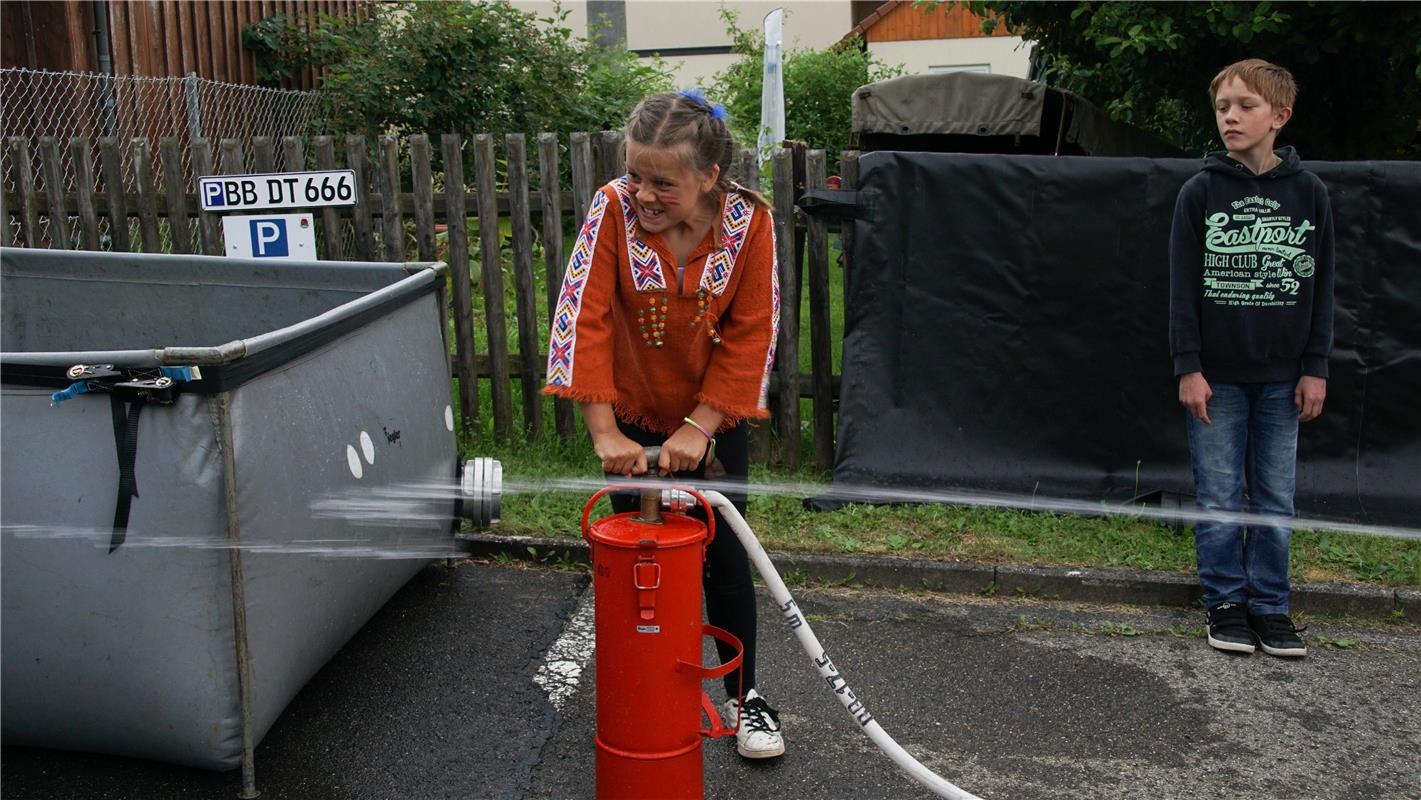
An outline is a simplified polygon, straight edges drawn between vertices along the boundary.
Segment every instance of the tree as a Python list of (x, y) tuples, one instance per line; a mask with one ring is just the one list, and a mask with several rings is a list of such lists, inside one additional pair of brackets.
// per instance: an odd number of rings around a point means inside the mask
[(1201, 2), (1195, 3), (1095, 2), (1044, 3), (997, 0), (975, 0), (964, 4), (983, 18), (987, 33), (999, 24), (1037, 45), (1047, 65), (1047, 80), (1101, 105), (1117, 120), (1136, 124), (1187, 150), (1200, 153), (1220, 147), (1206, 85), (1222, 66), (1251, 56), (1287, 66), (1301, 87), (1293, 118), (1280, 136), (1279, 143), (1296, 145), (1310, 159), (1416, 158), (1421, 152), (1418, 124), (1421, 106), (1421, 4), (1368, 2)]
[[(852, 95), (858, 86), (902, 74), (901, 68), (880, 63), (855, 40), (833, 44), (823, 50), (795, 49), (786, 51), (784, 61), (784, 90), (787, 139), (807, 141), (814, 148), (823, 148), (833, 162), (841, 151), (849, 148), (852, 131)], [(735, 13), (723, 10), (721, 15), (733, 40), (732, 50), (740, 58), (714, 77), (713, 94), (725, 104), (730, 114), (732, 130), (742, 144), (753, 146), (758, 139), (763, 75), (763, 38), (760, 32), (740, 29)]]
[(308, 65), (325, 66), (319, 126), (332, 133), (428, 132), (561, 132), (620, 128), (634, 104), (644, 95), (670, 87), (670, 75), (661, 61), (644, 64), (626, 50), (604, 51), (562, 26), (568, 12), (546, 18), (514, 8), (505, 0), (493, 2), (393, 2), (374, 5), (369, 17), (359, 21), (321, 16), (309, 32), (277, 14), (246, 30), (243, 42), (257, 53), (262, 75), (271, 82)]

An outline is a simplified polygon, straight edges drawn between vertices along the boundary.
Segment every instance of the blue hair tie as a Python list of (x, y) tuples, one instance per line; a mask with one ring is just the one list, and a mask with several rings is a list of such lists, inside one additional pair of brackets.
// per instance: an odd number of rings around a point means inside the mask
[(707, 109), (713, 118), (724, 121), (727, 115), (725, 107), (719, 103), (711, 103), (698, 88), (681, 89), (679, 94), (684, 97)]

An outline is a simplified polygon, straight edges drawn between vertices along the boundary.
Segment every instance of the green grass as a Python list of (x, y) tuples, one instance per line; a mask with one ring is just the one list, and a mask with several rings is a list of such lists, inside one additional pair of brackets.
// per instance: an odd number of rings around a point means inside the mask
[[(1111, 567), (1188, 572), (1195, 570), (1192, 537), (1147, 520), (1126, 516), (1080, 517), (1020, 510), (939, 505), (895, 506), (852, 505), (827, 514), (805, 510), (799, 497), (778, 495), (767, 490), (779, 485), (821, 485), (827, 493), (831, 475), (807, 466), (794, 472), (754, 465), (751, 483), (768, 488), (750, 497), (748, 522), (770, 549), (839, 553), (860, 553), (1084, 567)], [(544, 435), (535, 441), (525, 441), (518, 385), (511, 386), (514, 436), (506, 443), (494, 442), (488, 381), (480, 382), (482, 409), (477, 429), (467, 431), (460, 422), (457, 430), (463, 454), (497, 458), (503, 463), (505, 480), (525, 483), (554, 478), (601, 476), (589, 439), (578, 418), (573, 436), (562, 440), (553, 433), (552, 399), (543, 398)], [(1390, 586), (1421, 586), (1421, 542), (1339, 533), (1298, 530), (1293, 537), (1292, 574), (1298, 581), (1343, 581)], [(501, 532), (575, 536), (588, 493), (540, 491), (504, 496)], [(834, 372), (841, 370), (843, 309), (842, 271), (838, 263), (837, 237), (830, 238), (830, 314)], [(510, 349), (517, 349), (515, 289), (508, 252), (505, 247), (504, 294)], [(539, 314), (539, 343), (547, 339), (542, 253), (534, 251), (535, 298)], [(807, 287), (801, 298), (800, 371), (811, 366)], [(811, 401), (801, 400), (801, 463), (812, 463)], [(482, 295), (475, 285), (474, 303), (477, 338), (481, 350), (487, 346)], [(570, 234), (564, 252), (571, 251)]]
[(1407, 541), (1390, 538), (1320, 531), (1297, 530), (1292, 539), (1293, 560), (1305, 563), (1308, 567), (1309, 579), (1323, 581), (1333, 580), (1378, 583), (1395, 586), (1421, 586), (1421, 542)]
[[(779, 485), (830, 487), (830, 474), (806, 467), (794, 472), (754, 465), (748, 521), (768, 549), (830, 553), (857, 553), (994, 562), (1192, 572), (1195, 568), (1192, 537), (1144, 519), (1127, 516), (1082, 517), (1020, 510), (939, 505), (889, 506), (851, 505), (830, 513), (805, 510), (800, 497), (771, 493)], [(1421, 543), (1380, 537), (1300, 530), (1293, 537), (1292, 571), (1295, 581), (1341, 581), (1397, 587), (1421, 587)], [(574, 437), (563, 440), (550, 433), (531, 443), (521, 436), (521, 418), (515, 406), (515, 437), (502, 444), (493, 443), (486, 381), (479, 431), (459, 430), (461, 449), (468, 456), (490, 456), (503, 462), (505, 480), (534, 485), (541, 479), (601, 477), (598, 464), (580, 419)], [(546, 491), (504, 495), (500, 533), (575, 536), (589, 492)], [(552, 402), (544, 398), (544, 417), (551, 429)], [(801, 441), (803, 460), (809, 460), (809, 442)]]
[[(1192, 568), (1193, 542), (1159, 525), (1126, 517), (1086, 518), (1003, 509), (976, 508), (946, 505), (888, 506), (853, 505), (831, 513), (806, 511), (795, 497), (753, 497), (750, 507), (751, 526), (781, 548), (844, 553), (873, 553), (938, 558), (1175, 570)], [(757, 526), (757, 518), (768, 525)]]

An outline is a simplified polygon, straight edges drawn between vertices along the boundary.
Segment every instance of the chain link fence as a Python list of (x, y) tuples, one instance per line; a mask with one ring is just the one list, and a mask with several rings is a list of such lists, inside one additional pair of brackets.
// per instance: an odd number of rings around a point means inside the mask
[[(189, 191), (193, 191), (190, 144), (194, 137), (207, 137), (215, 147), (222, 138), (238, 138), (244, 142), (246, 164), (253, 164), (251, 136), (279, 137), (305, 134), (315, 114), (320, 93), (282, 90), (212, 81), (191, 74), (186, 77), (109, 76), (100, 74), (0, 68), (0, 108), (5, 146), (0, 147), (0, 171), (6, 192), (16, 192), (16, 165), (8, 142), (13, 137), (27, 139), (35, 188), (49, 191), (39, 167), (39, 139), (51, 135), (59, 141), (64, 167), (64, 192), (75, 191), (75, 172), (68, 148), (72, 137), (86, 138), (96, 154), (101, 137), (114, 136), (122, 154), (124, 191), (136, 190), (131, 158), (133, 138), (150, 140), (156, 185), (163, 186), (164, 170), (177, 169)], [(157, 146), (164, 136), (178, 139), (180, 164), (163, 164)], [(2, 243), (12, 246), (18, 242), (19, 224), (7, 223)], [(95, 192), (105, 192), (102, 170), (95, 169)], [(165, 217), (159, 226), (165, 245), (172, 240)], [(108, 241), (108, 219), (100, 219), (102, 240)], [(71, 236), (77, 233), (77, 218), (66, 219)], [(46, 234), (52, 221), (41, 215), (41, 232)], [(129, 222), (136, 232), (137, 220)]]

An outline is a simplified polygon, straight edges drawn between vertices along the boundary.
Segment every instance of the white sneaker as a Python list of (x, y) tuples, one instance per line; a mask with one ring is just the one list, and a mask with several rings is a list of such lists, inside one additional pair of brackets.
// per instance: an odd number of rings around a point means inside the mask
[(753, 759), (773, 758), (783, 755), (785, 751), (782, 729), (777, 712), (753, 688), (746, 694), (743, 711), (737, 699), (727, 700), (723, 706), (726, 725), (733, 727), (739, 715), (740, 728), (737, 734), (737, 752), (743, 757)]

